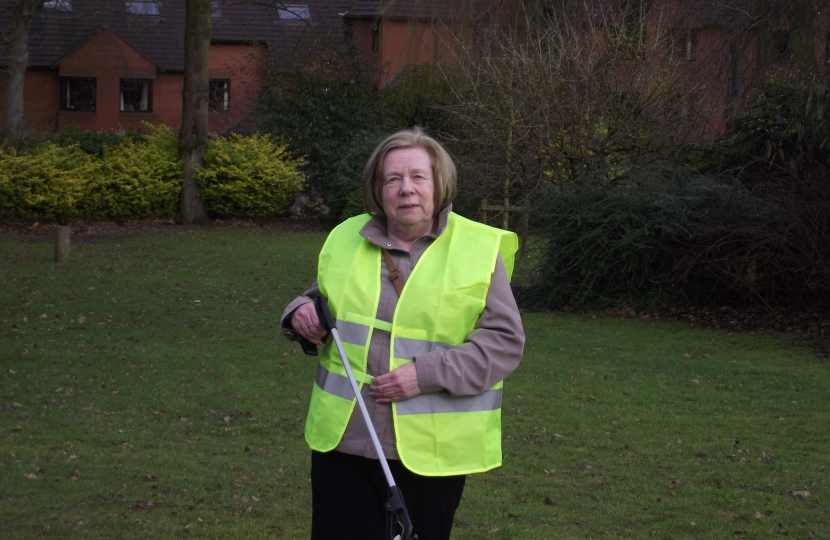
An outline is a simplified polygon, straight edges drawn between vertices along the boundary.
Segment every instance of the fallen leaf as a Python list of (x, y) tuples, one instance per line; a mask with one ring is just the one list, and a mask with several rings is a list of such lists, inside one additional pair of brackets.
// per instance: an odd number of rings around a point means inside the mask
[(179, 422), (187, 422), (187, 418), (182, 416), (183, 417), (179, 417)]
[(73, 480), (77, 480), (80, 478), (80, 474), (78, 470), (74, 470), (71, 472), (70, 479)]
[(493, 526), (489, 531), (491, 534), (499, 531), (501, 529), (498, 527)]
[(112, 395), (117, 395), (119, 392), (119, 390), (114, 390), (113, 392), (112, 390)]
[(544, 503), (549, 506), (553, 506), (557, 505), (556, 501), (549, 497), (547, 497), (544, 499)]
[(77, 456), (73, 454), (68, 457), (68, 461), (72, 461), (77, 459)]
[(46, 314), (41, 314), (40, 317), (40, 319), (44, 319), (48, 318)]
[(552, 437), (555, 439), (559, 439), (564, 438), (564, 436), (558, 433), (554, 433)]
[(763, 519), (763, 515), (759, 512), (756, 512), (754, 515), (755, 518), (759, 520), (761, 520)]
[(218, 525), (222, 522), (218, 519), (215, 519), (214, 521), (214, 525)]
[(30, 474), (25, 475), (25, 478), (31, 480), (35, 480), (39, 477), (33, 473), (28, 473)]
[(600, 478), (596, 479), (593, 484), (595, 487), (599, 487), (603, 485), (602, 479)]
[(252, 506), (248, 506), (245, 511), (247, 513), (252, 511), (253, 509), (253, 507)]
[(662, 501), (662, 497), (658, 497), (660, 496), (656, 497), (656, 502), (660, 502)]
[(185, 530), (189, 529), (192, 525), (192, 523), (187, 524), (184, 528)]
[(596, 400), (596, 397), (592, 395), (591, 395), (588, 397), (592, 400)]
[(10, 370), (9, 368), (8, 373), (13, 375), (17, 373), (15, 370), (11, 369)]
[(689, 358), (692, 356), (688, 353), (685, 353), (684, 356), (685, 358)]
[(798, 500), (803, 500), (811, 496), (809, 491), (791, 491), (790, 494), (792, 497)]
[(699, 384), (699, 380), (698, 379), (695, 379), (691, 380), (692, 383)]

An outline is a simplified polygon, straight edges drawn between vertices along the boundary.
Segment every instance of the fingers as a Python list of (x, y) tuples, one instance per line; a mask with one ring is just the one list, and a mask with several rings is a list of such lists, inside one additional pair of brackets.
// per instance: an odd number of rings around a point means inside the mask
[(292, 315), (291, 320), (291, 324), (295, 332), (304, 338), (317, 345), (322, 344), (322, 339), (326, 334), (325, 330), (321, 326), (313, 303), (307, 303), (296, 309)]
[(379, 403), (390, 403), (409, 399), (421, 393), (414, 364), (413, 362), (400, 367), (387, 374), (374, 378), (370, 387), (369, 395)]

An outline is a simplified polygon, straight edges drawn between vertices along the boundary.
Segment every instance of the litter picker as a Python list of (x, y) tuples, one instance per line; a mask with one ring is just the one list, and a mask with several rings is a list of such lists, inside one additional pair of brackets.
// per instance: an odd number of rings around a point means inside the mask
[[(406, 508), (402, 494), (395, 482), (361, 394), (335, 324), (324, 297), (320, 296), (315, 299), (315, 308), (319, 322), (332, 338), (338, 351), (369, 433), (388, 484), (390, 497), (385, 506), (387, 513), (387, 536), (389, 540), (417, 540), (417, 536), (413, 532), (412, 524)], [(318, 356), (317, 347), (307, 340), (301, 338), (301, 345), (305, 354)]]

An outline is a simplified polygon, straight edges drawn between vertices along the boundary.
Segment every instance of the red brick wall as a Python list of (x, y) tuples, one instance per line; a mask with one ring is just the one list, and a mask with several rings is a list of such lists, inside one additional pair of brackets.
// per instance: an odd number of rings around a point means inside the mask
[[(158, 73), (156, 66), (113, 32), (105, 31), (62, 60), (58, 69), (29, 70), (26, 75), (24, 94), (26, 129), (36, 131), (57, 131), (74, 125), (82, 130), (117, 130), (129, 128), (144, 129), (142, 122), (167, 125), (178, 131), (182, 116), (182, 97), (183, 77), (181, 73)], [(230, 80), (230, 109), (226, 111), (210, 111), (209, 116), (209, 131), (221, 133), (232, 128), (254, 108), (264, 66), (267, 61), (266, 48), (248, 44), (212, 44), (210, 54), (210, 78)], [(96, 111), (59, 111), (61, 95), (60, 77), (96, 77)], [(152, 79), (151, 112), (120, 112), (120, 82), (121, 78)], [(0, 75), (0, 103), (5, 104), (5, 79)], [(0, 104), (0, 120), (5, 121), (5, 115)]]
[(267, 52), (264, 47), (242, 44), (212, 44), (210, 51), (209, 70), (211, 79), (230, 79), (229, 111), (210, 111), (209, 116), (209, 131), (216, 133), (222, 133), (229, 129), (233, 130), (234, 125), (249, 114), (256, 104), (257, 92), (261, 84), (263, 70), (267, 61)]
[[(58, 111), (58, 129), (62, 130), (71, 125), (76, 126), (82, 130), (116, 130), (128, 128), (140, 129), (143, 120), (155, 124), (163, 121), (156, 112), (157, 106), (163, 104), (158, 99), (158, 94), (166, 95), (165, 81), (158, 81), (154, 64), (113, 32), (105, 31), (62, 60), (59, 66), (59, 75), (63, 77), (96, 77), (96, 108), (94, 112), (70, 111)], [(152, 79), (152, 112), (120, 112), (120, 82), (121, 78)]]
[[(41, 69), (28, 71), (24, 83), (24, 126), (27, 131), (38, 132), (49, 132), (56, 131), (59, 101), (59, 82), (57, 70)], [(6, 120), (5, 110), (6, 98), (6, 75), (0, 72), (0, 124), (5, 124)]]

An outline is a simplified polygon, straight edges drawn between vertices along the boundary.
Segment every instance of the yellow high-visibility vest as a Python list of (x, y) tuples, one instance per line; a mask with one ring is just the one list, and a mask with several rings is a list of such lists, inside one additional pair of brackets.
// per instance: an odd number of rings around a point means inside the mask
[[(471, 332), (484, 308), (492, 274), (500, 253), (510, 279), (518, 243), (516, 235), (450, 213), (446, 230), (425, 250), (405, 284), (396, 307), (392, 323), (375, 319), (380, 297), (381, 249), (360, 236), (359, 232), (370, 216), (364, 215), (349, 219), (331, 232), (320, 254), (318, 270), (318, 286), (326, 297), (352, 368), (361, 387), (371, 382), (372, 375), (366, 373), (368, 350), (375, 329), (390, 332), (390, 371), (414, 360), (414, 356), (436, 351), (445, 351), (462, 344)], [(420, 394), (411, 399), (392, 404), (397, 450), (404, 465), (414, 473), (430, 476), (458, 475), (485, 471), (501, 465), (501, 411), (502, 381), (476, 396), (451, 397), (445, 392)], [(324, 452), (335, 449), (344, 433), (356, 402), (336, 348), (329, 339), (321, 353), (305, 429), (306, 440), (312, 449)]]

